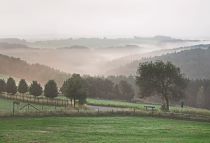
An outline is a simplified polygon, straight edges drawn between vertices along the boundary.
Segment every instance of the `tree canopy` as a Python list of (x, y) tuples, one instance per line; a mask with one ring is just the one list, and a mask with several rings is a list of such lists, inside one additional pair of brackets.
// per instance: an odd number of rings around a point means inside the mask
[(6, 90), (6, 84), (4, 80), (2, 79), (0, 79), (0, 93), (7, 91)]
[(9, 93), (13, 95), (17, 92), (17, 87), (14, 79), (10, 77), (9, 77), (7, 81), (6, 89), (7, 93)]
[(18, 86), (18, 92), (21, 93), (26, 93), (28, 90), (28, 86), (25, 80), (23, 79), (21, 79)]
[(30, 94), (36, 96), (36, 97), (41, 95), (43, 91), (42, 87), (37, 81), (33, 81), (31, 85), (30, 84), (29, 92)]
[(122, 97), (122, 99), (124, 99), (128, 101), (132, 101), (131, 100), (134, 96), (135, 95), (134, 90), (133, 90), (131, 85), (126, 81), (125, 80), (121, 80), (119, 83), (118, 87), (119, 89), (120, 94)]
[(181, 75), (180, 69), (171, 63), (169, 62), (163, 63), (165, 62), (159, 61), (155, 61), (157, 62), (149, 62), (141, 63), (139, 66), (137, 71), (136, 82), (139, 87), (141, 95), (144, 97), (146, 96), (159, 95), (164, 101), (162, 108), (162, 109), (167, 110), (169, 110), (169, 98), (173, 99), (178, 98), (180, 98), (183, 94), (186, 84), (186, 83), (182, 73)]
[(86, 101), (87, 92), (86, 87), (85, 81), (83, 80), (79, 74), (73, 74), (72, 77), (65, 81), (61, 89), (65, 96), (69, 98), (74, 100), (74, 107), (75, 105), (75, 101), (78, 99), (80, 104), (84, 104)]
[(58, 96), (58, 88), (56, 82), (53, 80), (49, 80), (45, 86), (44, 92), (44, 96), (50, 98), (54, 98)]

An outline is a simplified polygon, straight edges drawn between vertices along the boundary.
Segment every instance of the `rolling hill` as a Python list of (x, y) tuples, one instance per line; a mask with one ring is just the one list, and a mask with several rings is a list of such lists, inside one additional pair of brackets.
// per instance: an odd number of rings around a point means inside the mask
[(54, 79), (58, 84), (60, 86), (66, 78), (70, 76), (69, 74), (54, 69), (47, 66), (42, 65), (38, 64), (29, 64), (25, 61), (22, 60), (18, 58), (11, 57), (4, 55), (0, 54), (0, 74), (14, 77), (19, 78), (23, 78), (29, 81), (36, 80), (43, 84), (44, 84), (50, 79)]
[(114, 69), (107, 72), (108, 74), (113, 75), (135, 75), (139, 63), (143, 62), (160, 60), (167, 61), (169, 61), (181, 68), (181, 70), (185, 75), (191, 79), (203, 79), (205, 78), (210, 79), (210, 45), (200, 45), (196, 47), (194, 45), (191, 49), (173, 53), (163, 55), (150, 58), (141, 58), (143, 59), (133, 61), (133, 62), (120, 67), (118, 67)]
[(93, 48), (100, 48), (115, 47), (119, 47), (127, 45), (136, 45), (143, 44), (156, 45), (160, 45), (162, 46), (170, 43), (173, 44), (179, 43), (194, 42), (199, 42), (199, 40), (187, 40), (172, 38), (172, 37), (157, 35), (159, 36), (149, 37), (143, 37), (123, 38), (98, 38), (78, 38), (72, 39), (74, 38), (60, 39), (49, 40), (35, 41), (27, 41), (22, 39), (12, 38), (4, 38), (0, 39), (0, 42), (12, 44), (23, 44), (33, 48), (57, 48), (70, 47), (76, 45), (78, 45)]

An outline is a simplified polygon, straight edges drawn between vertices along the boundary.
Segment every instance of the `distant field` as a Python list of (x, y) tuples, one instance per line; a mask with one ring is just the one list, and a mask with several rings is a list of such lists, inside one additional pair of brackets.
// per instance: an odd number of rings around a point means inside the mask
[[(91, 105), (100, 106), (114, 107), (129, 108), (133, 108), (141, 110), (145, 110), (144, 106), (149, 104), (137, 103), (132, 103), (120, 101), (108, 100), (92, 99), (88, 98), (90, 99), (87, 99), (87, 104)], [(210, 116), (210, 110), (205, 109), (195, 108), (184, 106), (186, 107), (182, 108), (179, 106), (170, 106), (170, 110), (171, 112), (186, 113), (194, 114), (205, 115)], [(157, 111), (160, 111), (160, 105), (156, 104), (153, 104), (153, 105)]]
[(108, 143), (112, 142), (119, 143), (138, 143), (142, 142), (149, 143), (196, 143), (200, 142), (205, 143), (209, 143), (210, 139), (210, 123), (201, 122), (185, 121), (164, 119), (145, 117), (46, 117), (44, 118), (6, 118), (0, 119), (0, 142), (5, 143), (21, 143), (25, 142), (42, 143), (67, 143), (71, 142), (76, 143)]
[[(122, 101), (108, 100), (96, 99), (92, 99), (88, 98), (87, 100), (87, 104), (92, 105), (104, 106), (113, 107), (117, 107), (128, 108), (143, 109), (144, 109), (144, 106), (148, 104), (136, 103), (131, 103)], [(156, 106), (157, 109), (159, 109), (160, 105), (153, 105)]]

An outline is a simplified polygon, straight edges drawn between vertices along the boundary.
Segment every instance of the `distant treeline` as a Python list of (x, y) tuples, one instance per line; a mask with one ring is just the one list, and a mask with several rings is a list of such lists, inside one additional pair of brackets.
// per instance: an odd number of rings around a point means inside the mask
[[(80, 81), (80, 85), (82, 85), (82, 89), (85, 89), (86, 95), (89, 98), (117, 100), (120, 100), (129, 101), (129, 102), (133, 101), (134, 97), (140, 96), (142, 95), (138, 95), (138, 89), (135, 82), (135, 77), (131, 76), (128, 77), (124, 76), (110, 76), (106, 78), (104, 77), (100, 77), (82, 76), (79, 81)], [(196, 107), (210, 109), (210, 80), (188, 80), (187, 85), (184, 96), (181, 100), (182, 100), (183, 100), (185, 105), (193, 107)], [(62, 85), (60, 90), (62, 93), (62, 88), (64, 88), (65, 84), (70, 82), (67, 78), (64, 83)], [(178, 100), (173, 103), (178, 104), (179, 104), (180, 100)], [(74, 81), (71, 78), (75, 76), (71, 76), (70, 81)], [(67, 94), (66, 96), (72, 97), (71, 96)], [(4, 85), (3, 84), (2, 85), (0, 81), (0, 86)], [(33, 91), (34, 90), (29, 91), (32, 93)], [(153, 101), (157, 103), (159, 101)], [(71, 83), (69, 86), (72, 87)], [(36, 83), (32, 83), (32, 85), (34, 84)], [(20, 84), (19, 87), (21, 87)]]
[(210, 80), (192, 80), (188, 82), (188, 85), (186, 89), (185, 96), (185, 100), (186, 104), (190, 106), (202, 108), (206, 108), (210, 109)]
[[(98, 77), (84, 77), (88, 83), (90, 87), (89, 90), (91, 91), (89, 95), (87, 96), (94, 98), (110, 99), (119, 100), (125, 100), (130, 101), (134, 99), (134, 95), (136, 97), (141, 97), (141, 95), (139, 95), (139, 90), (137, 86), (136, 85), (136, 80), (134, 76), (110, 76), (106, 78)], [(204, 108), (210, 109), (210, 80), (206, 79), (204, 80), (188, 80), (186, 90), (185, 88), (185, 93), (182, 99), (181, 100), (183, 100), (185, 105), (193, 107)], [(180, 100), (176, 100), (175, 99), (175, 104), (180, 104)], [(122, 82), (126, 82), (125, 86)], [(157, 102), (160, 100), (157, 100), (153, 102)], [(155, 100), (155, 98), (152, 99)], [(122, 90), (124, 91), (119, 91)]]
[[(107, 78), (98, 77), (94, 77), (86, 76), (87, 77), (83, 77), (83, 78), (87, 84), (88, 93), (88, 97), (92, 98), (109, 99), (120, 100), (131, 101), (134, 97), (135, 94), (133, 86), (130, 84), (126, 78), (122, 78), (122, 79), (114, 83), (114, 82)], [(112, 80), (115, 80), (114, 76), (113, 78), (112, 76)], [(110, 76), (109, 78), (111, 78)]]
[(175, 65), (181, 69), (181, 72), (185, 74), (185, 76), (191, 79), (210, 79), (210, 45), (206, 44), (208, 45), (200, 45), (188, 47), (188, 48), (192, 48), (191, 50), (187, 50), (180, 52), (163, 55), (150, 58), (144, 58), (140, 60), (133, 61), (133, 62), (124, 66), (119, 67), (111, 71), (109, 74), (126, 75), (131, 75), (129, 74), (135, 75), (136, 71), (137, 66), (138, 68), (139, 63), (141, 63), (149, 61), (155, 61), (160, 60), (165, 62), (168, 61), (172, 62)]

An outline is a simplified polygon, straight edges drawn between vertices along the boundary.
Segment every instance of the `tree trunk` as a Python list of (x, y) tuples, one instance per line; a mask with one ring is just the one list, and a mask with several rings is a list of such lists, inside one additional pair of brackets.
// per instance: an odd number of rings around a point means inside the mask
[(75, 95), (74, 97), (74, 109), (75, 107)]
[(164, 95), (165, 100), (166, 104), (165, 109), (167, 111), (169, 111), (169, 100), (167, 96), (168, 95)]

